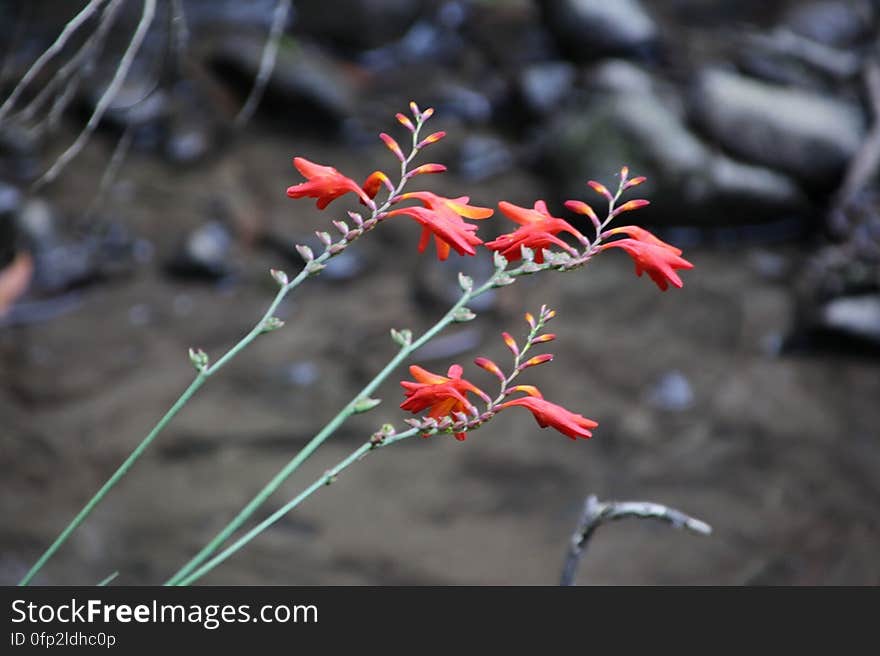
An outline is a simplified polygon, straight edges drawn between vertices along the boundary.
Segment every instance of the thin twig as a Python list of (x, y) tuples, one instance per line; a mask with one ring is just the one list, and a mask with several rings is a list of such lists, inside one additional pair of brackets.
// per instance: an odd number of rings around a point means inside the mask
[(169, 8), (171, 13), (171, 49), (174, 55), (176, 71), (179, 76), (183, 75), (185, 55), (188, 47), (189, 39), (189, 31), (183, 6), (182, 0), (170, 0)]
[(133, 130), (133, 124), (129, 123), (118, 141), (116, 146), (101, 179), (98, 190), (96, 194), (85, 213), (86, 218), (93, 215), (101, 206), (111, 185), (115, 180), (127, 154), (132, 140)]
[(54, 180), (61, 171), (83, 148), (117, 94), (128, 73), (132, 63), (143, 42), (155, 15), (156, 0), (144, 0), (142, 15), (131, 41), (122, 57), (111, 82), (106, 90), (99, 100), (93, 113), (86, 126), (71, 146), (59, 156), (47, 172), (34, 184), (34, 188), (38, 188)]
[(652, 502), (600, 502), (594, 494), (586, 498), (583, 512), (577, 528), (573, 533), (561, 576), (560, 585), (565, 586), (574, 585), (578, 567), (590, 539), (599, 526), (608, 521), (630, 518), (663, 520), (676, 528), (686, 528), (694, 532), (706, 535), (711, 534), (712, 530), (708, 524), (676, 509)]
[[(92, 36), (86, 40), (82, 47), (63, 65), (56, 72), (52, 78), (36, 95), (32, 100), (15, 115), (16, 120), (23, 121), (30, 121), (36, 113), (45, 102), (56, 90), (63, 83), (79, 85), (79, 79), (89, 68), (100, 53), (107, 35), (115, 21), (119, 10), (124, 0), (112, 0), (105, 8), (99, 22), (98, 27)], [(65, 107), (66, 103), (61, 104), (61, 110), (57, 109), (59, 103), (54, 103), (51, 112), (56, 115)], [(71, 96), (68, 92), (62, 92), (61, 97)]]
[(106, 587), (114, 580), (119, 576), (119, 572), (115, 571), (100, 581), (97, 585), (97, 587)]
[(283, 34), (291, 4), (290, 0), (279, 0), (274, 10), (273, 19), (268, 38), (262, 53), (260, 65), (256, 79), (247, 100), (235, 119), (235, 125), (240, 127), (249, 120), (255, 111), (262, 97), (270, 77), (274, 69), (281, 38)]
[(45, 65), (57, 54), (62, 51), (68, 40), (98, 9), (105, 0), (91, 0), (82, 11), (67, 23), (55, 42), (41, 54), (26, 73), (0, 108), (0, 122), (14, 105), (17, 100), (30, 83), (40, 72)]
[(850, 162), (840, 189), (835, 197), (834, 208), (839, 210), (846, 206), (874, 175), (880, 165), (880, 62), (875, 58), (869, 61), (865, 68), (864, 77), (874, 120), (871, 130), (863, 141), (862, 146)]

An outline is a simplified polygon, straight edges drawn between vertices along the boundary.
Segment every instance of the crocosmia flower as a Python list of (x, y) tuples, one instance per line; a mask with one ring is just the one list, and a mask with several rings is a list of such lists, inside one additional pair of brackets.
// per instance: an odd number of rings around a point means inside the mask
[[(335, 168), (314, 163), (302, 157), (297, 157), (293, 159), (294, 166), (308, 181), (287, 188), (287, 195), (292, 198), (312, 197), (317, 199), (317, 208), (324, 209), (330, 202), (347, 193), (356, 193), (364, 203), (368, 205), (372, 203), (372, 198), (378, 190), (378, 184), (370, 184), (372, 195), (368, 194), (357, 182), (342, 174)], [(373, 179), (372, 175), (368, 181)]]
[(592, 437), (591, 430), (597, 427), (598, 423), (579, 414), (574, 413), (556, 404), (545, 400), (537, 388), (527, 385), (515, 386), (511, 391), (525, 392), (527, 396), (508, 401), (498, 406), (499, 409), (515, 406), (526, 407), (532, 414), (541, 428), (551, 427), (574, 440), (578, 438), (586, 439)]
[(445, 261), (448, 257), (451, 249), (462, 255), (476, 255), (475, 247), (484, 243), (476, 235), (477, 227), (464, 221), (463, 217), (471, 219), (486, 219), (494, 213), (492, 209), (468, 205), (469, 198), (465, 196), (453, 199), (443, 197), (425, 191), (402, 194), (397, 202), (412, 199), (421, 201), (423, 206), (406, 207), (393, 210), (386, 216), (408, 215), (423, 226), (422, 235), (418, 246), (419, 252), (424, 252), (428, 245), (432, 233), (435, 239), (439, 259)]
[(509, 218), (521, 226), (512, 233), (503, 235), (485, 245), (491, 250), (500, 252), (509, 261), (521, 260), (521, 247), (525, 246), (535, 251), (535, 261), (541, 264), (544, 260), (542, 249), (555, 245), (575, 255), (577, 252), (556, 235), (562, 232), (569, 233), (583, 243), (587, 243), (585, 237), (565, 220), (551, 216), (544, 201), (540, 200), (534, 204), (534, 209), (523, 208), (505, 201), (499, 202), (499, 209)]
[(604, 250), (616, 247), (622, 249), (628, 253), (635, 263), (636, 273), (639, 277), (645, 271), (663, 292), (667, 290), (670, 283), (676, 287), (680, 288), (684, 285), (676, 270), (693, 268), (693, 264), (681, 257), (682, 251), (674, 246), (661, 240), (648, 231), (636, 226), (622, 226), (603, 233), (603, 237), (624, 234), (629, 237), (605, 244), (600, 248)]
[[(401, 384), (405, 390), (406, 399), (401, 405), (401, 409), (417, 414), (429, 409), (428, 417), (436, 419), (447, 417), (459, 412), (471, 414), (477, 411), (467, 397), (468, 392), (474, 393), (488, 403), (490, 398), (484, 392), (462, 377), (462, 368), (458, 365), (451, 365), (446, 376), (432, 373), (418, 366), (412, 365), (409, 370), (415, 382), (402, 380)], [(465, 440), (465, 432), (455, 434), (456, 439)]]

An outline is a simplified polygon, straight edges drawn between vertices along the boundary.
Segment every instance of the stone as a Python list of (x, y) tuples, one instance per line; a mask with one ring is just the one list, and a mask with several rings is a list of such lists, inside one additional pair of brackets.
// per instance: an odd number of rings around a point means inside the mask
[(576, 69), (571, 63), (563, 61), (538, 62), (526, 67), (520, 72), (518, 80), (518, 91), (528, 110), (537, 115), (549, 115), (560, 106), (570, 92), (575, 81), (577, 73)]
[[(269, 108), (277, 108), (287, 121), (298, 119), (321, 123), (336, 123), (354, 114), (356, 99), (356, 84), (351, 72), (312, 44), (284, 41), (278, 52), (276, 63), (270, 76), (261, 106)], [(210, 57), (213, 66), (222, 74), (240, 83), (244, 93), (249, 93), (259, 70), (265, 39), (257, 36), (243, 34), (230, 37), (219, 42)]]
[(230, 256), (233, 239), (227, 227), (220, 221), (212, 220), (204, 223), (188, 234), (176, 253), (167, 264), (167, 270), (174, 275), (185, 278), (204, 278), (218, 280), (226, 277), (231, 273)]
[(649, 390), (647, 396), (648, 402), (655, 407), (662, 410), (674, 412), (680, 412), (688, 409), (694, 405), (694, 393), (690, 382), (682, 372), (675, 370), (663, 374)]
[(828, 302), (821, 308), (820, 319), (822, 327), (852, 336), (870, 341), (880, 347), (880, 294), (863, 294), (865, 295), (839, 297)]
[[(780, 213), (803, 211), (806, 205), (803, 192), (791, 178), (767, 168), (737, 161), (712, 150), (689, 130), (673, 94), (630, 65), (617, 66), (619, 75), (609, 76), (607, 69), (601, 72), (600, 83), (604, 92), (592, 94), (595, 99), (580, 104), (555, 116), (541, 149), (541, 168), (565, 198), (598, 201), (594, 206), (598, 210), (604, 202), (585, 186), (589, 178), (612, 184), (621, 166), (628, 165), (633, 174), (647, 176), (647, 182), (631, 194), (651, 199), (652, 206), (641, 213), (645, 221), (701, 226), (775, 220)], [(619, 85), (618, 89), (609, 88), (609, 83)], [(637, 96), (629, 89), (641, 89)]]
[(582, 61), (608, 56), (631, 56), (644, 58), (652, 55), (658, 46), (659, 30), (654, 20), (638, 0), (542, 0), (539, 4), (548, 27), (562, 48), (577, 60)]
[(461, 145), (459, 159), (458, 172), (465, 181), (475, 182), (487, 179), (501, 174), (511, 169), (515, 164), (516, 160), (512, 151), (505, 141), (497, 137), (486, 135), (472, 135), (465, 138)]
[(781, 171), (822, 190), (833, 188), (838, 182), (847, 164), (859, 148), (865, 135), (865, 119), (858, 107), (842, 99), (828, 97), (816, 93), (759, 82), (734, 73), (718, 70), (706, 70), (699, 77), (694, 89), (693, 106), (696, 120), (708, 136), (736, 156), (749, 162)]
[(295, 31), (326, 41), (334, 46), (355, 50), (374, 48), (402, 37), (423, 12), (425, 3), (419, 0), (334, 0), (331, 8), (325, 0), (298, 0), (295, 4), (296, 8)]
[(830, 0), (824, 0), (815, 2), (797, 3), (786, 14), (783, 20), (784, 25), (795, 33), (825, 45), (839, 47), (849, 46), (863, 39), (870, 34), (872, 10), (869, 3), (859, 0), (845, 2)]

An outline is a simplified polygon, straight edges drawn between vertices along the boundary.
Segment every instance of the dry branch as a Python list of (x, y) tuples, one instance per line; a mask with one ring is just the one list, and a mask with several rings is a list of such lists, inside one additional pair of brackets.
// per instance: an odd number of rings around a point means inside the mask
[(594, 494), (586, 498), (583, 512), (576, 530), (573, 534), (563, 568), (560, 585), (565, 586), (574, 585), (578, 567), (590, 539), (599, 526), (609, 521), (630, 518), (660, 520), (669, 523), (676, 528), (686, 528), (694, 532), (707, 535), (713, 531), (709, 525), (678, 510), (657, 503), (633, 501), (617, 502), (600, 502)]

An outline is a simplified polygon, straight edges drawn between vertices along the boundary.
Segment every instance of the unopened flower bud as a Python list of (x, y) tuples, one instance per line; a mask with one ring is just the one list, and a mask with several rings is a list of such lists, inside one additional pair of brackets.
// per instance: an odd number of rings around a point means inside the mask
[(296, 245), (296, 249), (305, 262), (311, 262), (314, 258), (314, 254), (312, 250), (309, 246), (298, 244), (300, 245)]
[(287, 274), (283, 271), (275, 269), (270, 269), (270, 273), (274, 280), (282, 287), (287, 285), (289, 281)]
[(410, 345), (412, 341), (412, 332), (408, 329), (404, 329), (399, 331), (395, 329), (391, 329), (390, 333), (393, 341), (401, 347), (406, 347)]
[(382, 400), (368, 397), (364, 398), (358, 399), (354, 405), (353, 410), (353, 414), (359, 414), (367, 412), (380, 404)]
[(464, 291), (470, 291), (473, 287), (473, 279), (465, 274), (460, 272), (458, 275), (458, 281), (460, 288)]
[(201, 349), (197, 349), (189, 348), (189, 357), (191, 362), (198, 372), (203, 372), (207, 369), (209, 362), (209, 356)]
[(262, 328), (262, 332), (265, 333), (273, 331), (279, 329), (285, 325), (283, 320), (273, 316), (268, 318), (263, 324)]
[(325, 268), (325, 265), (315, 260), (308, 263), (306, 267), (306, 271), (311, 275), (315, 275), (319, 273)]
[(507, 268), (508, 262), (507, 258), (500, 253), (499, 251), (495, 251), (493, 255), (493, 260), (496, 271), (501, 271)]
[(403, 126), (411, 132), (414, 132), (415, 128), (410, 119), (401, 113), (397, 113), (396, 118)]

